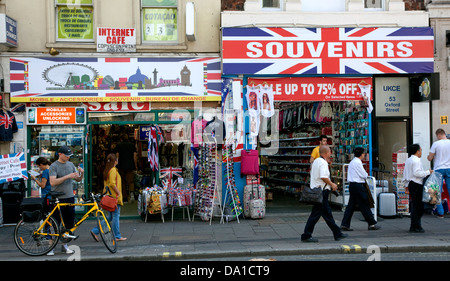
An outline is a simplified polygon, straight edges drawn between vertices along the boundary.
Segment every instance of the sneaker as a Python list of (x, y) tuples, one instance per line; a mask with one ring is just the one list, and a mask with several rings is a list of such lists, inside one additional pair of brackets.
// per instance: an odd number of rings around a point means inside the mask
[(61, 251), (64, 253), (69, 254), (73, 254), (74, 252), (74, 251), (70, 249), (67, 245), (68, 244), (65, 244), (61, 246)]
[(54, 256), (55, 255), (54, 250), (52, 250), (45, 255), (49, 256)]

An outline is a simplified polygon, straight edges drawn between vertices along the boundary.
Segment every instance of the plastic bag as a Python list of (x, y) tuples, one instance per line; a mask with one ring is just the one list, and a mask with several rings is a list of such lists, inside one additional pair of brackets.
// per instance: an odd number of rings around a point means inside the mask
[(433, 172), (428, 178), (425, 183), (424, 185), (423, 194), (423, 202), (434, 205), (438, 205), (441, 204), (441, 188), (440, 186), (442, 182), (443, 178), (442, 174), (435, 172)]

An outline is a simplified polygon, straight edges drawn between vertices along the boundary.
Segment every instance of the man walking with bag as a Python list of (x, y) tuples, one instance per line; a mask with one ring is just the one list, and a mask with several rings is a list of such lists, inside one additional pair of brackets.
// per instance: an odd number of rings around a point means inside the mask
[(332, 230), (335, 241), (338, 241), (343, 238), (347, 237), (347, 234), (342, 233), (340, 227), (336, 224), (332, 214), (331, 208), (328, 200), (330, 191), (337, 191), (337, 185), (330, 180), (330, 172), (328, 166), (328, 160), (331, 155), (331, 151), (328, 145), (324, 145), (319, 148), (320, 158), (315, 159), (311, 167), (310, 178), (310, 182), (311, 188), (321, 188), (322, 190), (323, 199), (322, 204), (314, 204), (312, 210), (305, 227), (304, 232), (301, 236), (301, 242), (318, 242), (318, 239), (312, 238), (312, 234), (315, 226), (321, 217), (323, 217), (328, 226)]
[(377, 223), (369, 207), (369, 197), (370, 195), (365, 187), (368, 174), (364, 169), (362, 162), (365, 156), (364, 148), (358, 147), (354, 149), (354, 158), (350, 163), (348, 169), (347, 181), (349, 182), (349, 188), (350, 196), (348, 204), (345, 210), (344, 216), (341, 225), (341, 229), (345, 231), (353, 231), (350, 227), (351, 219), (357, 205), (358, 206), (364, 218), (368, 224), (368, 230), (377, 230), (381, 228), (375, 224)]

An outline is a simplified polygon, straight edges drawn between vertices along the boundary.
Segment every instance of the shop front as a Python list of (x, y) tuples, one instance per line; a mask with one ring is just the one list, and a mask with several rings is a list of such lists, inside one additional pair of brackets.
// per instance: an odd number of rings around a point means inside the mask
[[(349, 194), (345, 191), (346, 181), (346, 167), (353, 157), (353, 150), (357, 147), (363, 147), (368, 154), (363, 164), (370, 175), (379, 176), (380, 162), (385, 161), (392, 164), (392, 155), (415, 141), (428, 145), (430, 140), (430, 102), (419, 103), (420, 92), (431, 84), (439, 86), (439, 81), (433, 73), (433, 30), (429, 28), (288, 28), (268, 27), (263, 28), (224, 28), (222, 32), (223, 58), (223, 76), (236, 81), (242, 81), (242, 92), (233, 93), (234, 98), (242, 97), (243, 108), (248, 118), (244, 131), (244, 149), (258, 149), (260, 157), (261, 180), (266, 186), (266, 194), (273, 194), (273, 202), (287, 194), (293, 197), (298, 196), (303, 186), (309, 185), (309, 172), (312, 150), (318, 146), (322, 135), (326, 136), (333, 153), (333, 162), (331, 166), (332, 179), (341, 189), (340, 197), (332, 195), (331, 201), (345, 207)], [(426, 119), (419, 113), (423, 108), (427, 108)], [(428, 87), (425, 100), (431, 99)]]
[[(103, 173), (106, 157), (110, 153), (119, 153), (119, 163), (118, 167), (122, 177), (124, 199), (126, 203), (122, 209), (122, 216), (137, 216), (139, 197), (144, 189), (167, 184), (164, 171), (168, 169), (180, 171), (173, 179), (181, 178), (177, 183), (181, 186), (190, 186), (193, 180), (194, 158), (191, 147), (191, 124), (200, 112), (220, 108), (221, 94), (220, 61), (218, 57), (183, 58), (179, 57), (157, 58), (94, 58), (90, 57), (62, 58), (53, 57), (39, 58), (11, 58), (11, 101), (17, 103), (27, 103), (28, 167), (39, 172), (34, 163), (38, 157), (45, 157), (52, 162), (57, 160), (57, 151), (60, 146), (65, 145), (70, 147), (75, 154), (70, 160), (77, 166), (82, 166), (85, 170), (85, 177), (82, 182), (74, 184), (74, 194), (78, 201), (88, 192), (100, 192), (103, 188)], [(39, 188), (30, 182), (28, 195), (39, 195)], [(131, 143), (131, 150), (125, 153), (121, 148), (123, 143)], [(131, 164), (121, 165), (125, 158), (130, 158)]]

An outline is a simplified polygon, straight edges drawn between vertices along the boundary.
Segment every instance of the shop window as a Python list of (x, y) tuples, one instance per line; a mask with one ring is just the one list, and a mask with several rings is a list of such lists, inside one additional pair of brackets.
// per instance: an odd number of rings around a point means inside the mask
[(178, 43), (178, 0), (141, 0), (142, 30), (143, 43)]
[(301, 5), (302, 3), (302, 11), (305, 12), (338, 12), (345, 11), (346, 9), (345, 0), (302, 0)]
[(94, 42), (94, 13), (93, 0), (55, 0), (56, 18), (56, 37), (58, 41)]
[(281, 10), (282, 8), (282, 0), (261, 0), (262, 8), (266, 10)]
[(121, 112), (117, 113), (101, 112), (103, 113), (89, 113), (88, 118), (89, 118), (89, 122), (97, 122), (118, 121), (155, 121), (155, 115), (156, 114), (147, 112), (145, 113), (130, 113), (126, 112), (120, 113)]
[(365, 9), (378, 10), (383, 10), (384, 8), (384, 0), (364, 0), (364, 5)]

